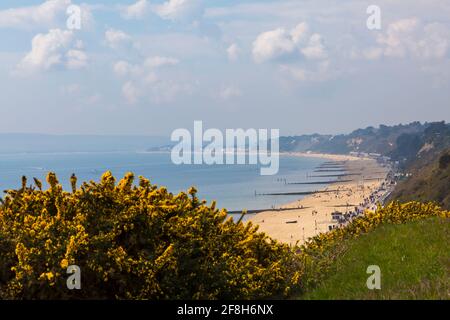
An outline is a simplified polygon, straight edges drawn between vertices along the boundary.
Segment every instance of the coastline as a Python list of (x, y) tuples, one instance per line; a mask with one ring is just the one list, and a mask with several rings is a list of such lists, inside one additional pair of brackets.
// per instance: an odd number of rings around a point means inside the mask
[(330, 160), (335, 161), (351, 161), (355, 160), (370, 159), (368, 158), (356, 157), (354, 156), (342, 154), (332, 154), (322, 153), (302, 152), (283, 152), (282, 155), (298, 156), (303, 157), (318, 158)]
[(367, 209), (374, 209), (375, 202), (383, 197), (388, 190), (383, 187), (390, 169), (383, 166), (373, 159), (367, 158), (362, 158), (346, 155), (320, 154), (313, 153), (285, 153), (303, 157), (311, 157), (327, 159), (334, 162), (338, 162), (344, 167), (347, 174), (354, 174), (342, 181), (340, 176), (337, 181), (318, 189), (319, 193), (306, 196), (298, 200), (284, 204), (279, 208), (288, 210), (271, 210), (260, 212), (251, 216), (247, 220), (259, 226), (260, 230), (278, 241), (292, 245), (304, 243), (311, 237), (339, 226), (338, 222), (332, 218), (331, 214), (336, 211), (349, 214), (363, 211)]

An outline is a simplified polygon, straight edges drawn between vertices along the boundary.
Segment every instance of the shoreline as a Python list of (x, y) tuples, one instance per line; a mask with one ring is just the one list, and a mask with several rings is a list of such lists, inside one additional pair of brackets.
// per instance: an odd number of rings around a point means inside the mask
[(333, 219), (331, 215), (335, 210), (347, 215), (360, 214), (367, 209), (374, 209), (374, 203), (384, 197), (387, 192), (384, 188), (389, 168), (383, 166), (373, 159), (356, 157), (347, 155), (341, 155), (310, 153), (282, 153), (288, 155), (321, 158), (343, 163), (346, 173), (360, 173), (348, 176), (344, 181), (338, 181), (345, 177), (339, 177), (338, 180), (318, 189), (319, 193), (312, 194), (282, 205), (280, 208), (259, 212), (248, 217), (247, 221), (259, 226), (260, 230), (278, 241), (292, 245), (305, 243), (310, 237), (340, 226), (339, 222)]
[(325, 159), (336, 161), (344, 161), (363, 160), (368, 160), (371, 158), (365, 158), (342, 154), (331, 154), (323, 153), (301, 152), (283, 152), (279, 154), (282, 155), (286, 155), (304, 157), (314, 158)]

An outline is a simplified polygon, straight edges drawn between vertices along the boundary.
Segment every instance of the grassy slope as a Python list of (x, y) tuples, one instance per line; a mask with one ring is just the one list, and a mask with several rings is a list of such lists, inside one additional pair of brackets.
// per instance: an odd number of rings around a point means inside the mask
[[(401, 225), (385, 225), (368, 234), (345, 244), (346, 248), (345, 253), (334, 263), (331, 274), (314, 290), (302, 297), (302, 299), (450, 299), (450, 252), (449, 248), (450, 238), (449, 219), (435, 218)], [(369, 276), (366, 272), (368, 265), (378, 265), (381, 269), (381, 290), (369, 290), (366, 286), (366, 281)]]

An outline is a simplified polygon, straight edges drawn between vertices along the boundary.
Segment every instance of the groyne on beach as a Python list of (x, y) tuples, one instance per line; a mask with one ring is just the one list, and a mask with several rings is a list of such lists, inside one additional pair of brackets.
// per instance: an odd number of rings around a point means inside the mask
[[(300, 198), (278, 208), (255, 212), (246, 220), (259, 225), (261, 231), (282, 242), (290, 244), (301, 244), (309, 238), (322, 232), (326, 232), (337, 227), (347, 219), (362, 214), (366, 210), (371, 210), (375, 209), (377, 202), (383, 200), (390, 191), (391, 187), (387, 178), (390, 168), (379, 163), (375, 159), (362, 158), (340, 155), (322, 155), (314, 154), (315, 157), (322, 157), (330, 160), (316, 167), (331, 166), (342, 166), (344, 173), (332, 175), (308, 175), (307, 179), (321, 177), (330, 177), (337, 178), (337, 180), (321, 181), (325, 188), (309, 192), (295, 192), (277, 193), (281, 195), (291, 194)], [(318, 181), (304, 181), (297, 184), (315, 183)], [(310, 154), (299, 154), (299, 156), (314, 156)], [(296, 184), (296, 182), (286, 182), (286, 184)]]

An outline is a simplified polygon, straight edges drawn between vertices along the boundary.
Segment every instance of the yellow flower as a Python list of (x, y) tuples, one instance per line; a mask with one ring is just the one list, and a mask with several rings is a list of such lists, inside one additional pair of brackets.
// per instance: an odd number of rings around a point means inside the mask
[(69, 263), (67, 259), (63, 259), (60, 264), (61, 268), (66, 269), (68, 267)]
[(54, 278), (54, 276), (52, 272), (47, 272), (49, 273), (45, 273), (45, 277), (46, 277), (48, 281), (52, 281)]

